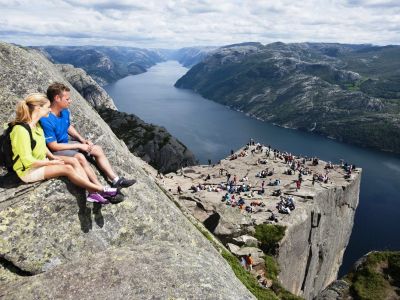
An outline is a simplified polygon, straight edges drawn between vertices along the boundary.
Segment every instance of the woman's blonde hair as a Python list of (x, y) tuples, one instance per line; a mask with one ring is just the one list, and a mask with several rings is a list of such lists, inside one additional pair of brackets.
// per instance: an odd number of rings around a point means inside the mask
[(43, 106), (49, 101), (45, 94), (41, 93), (31, 93), (23, 100), (17, 103), (16, 110), (16, 117), (12, 124), (19, 123), (28, 123), (32, 121), (32, 113), (35, 107), (38, 106)]

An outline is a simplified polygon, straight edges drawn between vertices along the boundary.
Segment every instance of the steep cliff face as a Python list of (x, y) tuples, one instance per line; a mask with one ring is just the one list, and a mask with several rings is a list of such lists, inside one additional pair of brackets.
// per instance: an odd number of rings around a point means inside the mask
[(189, 149), (173, 136), (163, 127), (147, 123), (143, 121), (138, 117), (134, 115), (106, 108), (103, 108), (97, 111), (103, 119), (110, 127), (117, 136), (125, 142), (131, 152), (135, 154), (161, 172), (166, 173), (175, 171), (182, 167), (195, 165), (197, 162), (194, 155)]
[(113, 100), (102, 87), (97, 84), (83, 69), (75, 68), (71, 65), (54, 65), (69, 82), (97, 111), (110, 127), (117, 136), (125, 142), (131, 152), (140, 157), (162, 173), (175, 171), (183, 166), (190, 166), (195, 164), (196, 160), (193, 153), (184, 145), (169, 133), (165, 128), (155, 125), (146, 123), (134, 114), (128, 114), (123, 112), (119, 112), (115, 106)]
[(310, 200), (304, 199), (305, 209), (299, 218), (292, 226), (288, 226), (286, 234), (279, 247), (278, 261), (281, 268), (280, 279), (283, 285), (291, 291), (308, 299), (312, 299), (320, 291), (337, 278), (338, 271), (353, 228), (355, 210), (358, 204), (359, 196), (359, 189), (361, 176), (357, 176), (349, 185), (333, 187), (319, 192)]
[[(125, 201), (117, 205), (99, 206), (86, 202), (84, 192), (64, 179), (54, 179), (31, 185), (24, 185), (12, 188), (0, 187), (0, 277), (2, 281), (0, 288), (0, 297), (4, 299), (48, 299), (72, 297), (78, 299), (88, 299), (97, 296), (106, 299), (118, 299), (137, 298), (139, 294), (142, 299), (159, 298), (206, 298), (211, 296), (218, 299), (229, 298), (253, 299), (253, 297), (236, 278), (229, 266), (204, 237), (200, 234), (161, 190), (144, 169), (147, 164), (130, 153), (125, 144), (115, 136), (108, 126), (71, 85), (72, 102), (71, 109), (75, 125), (83, 134), (102, 146), (118, 174), (138, 179), (138, 183), (125, 191)], [(56, 81), (68, 83), (51, 62), (38, 53), (0, 42), (0, 63), (2, 71), (0, 75), (0, 122), (4, 123), (12, 117), (16, 102), (30, 92), (45, 91), (49, 83)]]

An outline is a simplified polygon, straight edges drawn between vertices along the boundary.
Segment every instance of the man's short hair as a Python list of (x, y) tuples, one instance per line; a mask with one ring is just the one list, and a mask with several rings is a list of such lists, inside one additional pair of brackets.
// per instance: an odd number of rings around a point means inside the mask
[(47, 92), (47, 98), (51, 101), (49, 102), (53, 102), (56, 95), (62, 96), (62, 93), (65, 91), (69, 92), (70, 90), (71, 89), (62, 83), (56, 82), (54, 82), (48, 87)]

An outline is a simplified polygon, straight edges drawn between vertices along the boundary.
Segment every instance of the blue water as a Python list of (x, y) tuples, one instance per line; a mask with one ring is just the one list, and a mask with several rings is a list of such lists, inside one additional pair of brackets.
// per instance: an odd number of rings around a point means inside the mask
[(278, 149), (309, 156), (317, 156), (326, 161), (338, 162), (340, 158), (363, 168), (359, 206), (356, 213), (354, 226), (350, 241), (345, 253), (340, 275), (348, 272), (355, 260), (371, 250), (400, 250), (400, 199), (399, 195), (400, 185), (400, 156), (349, 145), (308, 133), (282, 128), (248, 117), (243, 113), (237, 112), (219, 104), (204, 98), (194, 92), (175, 88), (173, 83), (188, 71), (176, 62), (169, 61), (152, 67), (146, 73), (122, 79), (106, 87), (107, 92), (111, 95), (120, 111), (134, 113), (147, 122), (163, 126), (173, 135), (190, 148), (200, 162), (205, 164), (209, 158), (215, 162), (227, 156), (231, 149), (236, 149), (247, 143), (251, 138)]

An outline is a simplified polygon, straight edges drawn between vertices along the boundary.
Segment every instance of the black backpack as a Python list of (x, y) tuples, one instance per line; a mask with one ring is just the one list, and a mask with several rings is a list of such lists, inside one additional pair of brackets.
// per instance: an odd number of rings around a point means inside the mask
[(14, 172), (13, 167), (15, 163), (19, 158), (18, 154), (17, 156), (13, 161), (13, 155), (10, 134), (12, 130), (15, 125), (20, 125), (24, 127), (28, 132), (30, 136), (31, 147), (32, 151), (36, 146), (36, 142), (33, 138), (31, 128), (28, 123), (16, 123), (12, 126), (10, 122), (7, 128), (0, 137), (0, 166), (5, 168), (7, 169), (9, 173)]

